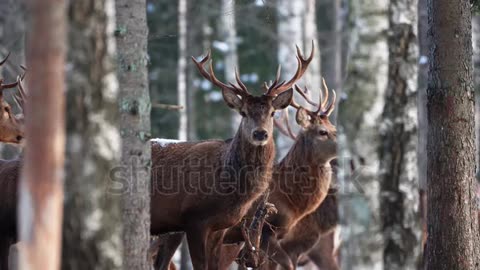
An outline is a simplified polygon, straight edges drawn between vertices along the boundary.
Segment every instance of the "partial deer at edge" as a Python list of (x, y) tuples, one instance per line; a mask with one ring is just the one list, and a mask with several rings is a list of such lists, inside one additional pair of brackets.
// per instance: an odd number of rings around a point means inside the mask
[[(9, 143), (13, 143), (18, 144), (23, 140), (24, 136), (24, 125), (23, 116), (19, 115), (15, 116), (11, 110), (11, 106), (4, 100), (3, 95), (3, 90), (15, 88), (18, 84), (18, 78), (16, 82), (4, 84), (2, 79), (0, 77), (0, 142)], [(0, 62), (0, 66), (4, 64), (8, 60), (9, 55), (8, 55)]]

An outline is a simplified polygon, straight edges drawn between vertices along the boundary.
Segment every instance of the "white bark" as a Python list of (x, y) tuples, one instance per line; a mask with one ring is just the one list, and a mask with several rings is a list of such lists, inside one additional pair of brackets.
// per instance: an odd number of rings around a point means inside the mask
[[(339, 109), (339, 124), (338, 128), (341, 132), (339, 139), (340, 143), (339, 159), (341, 164), (340, 173), (342, 197), (340, 203), (341, 224), (346, 224), (342, 231), (343, 244), (341, 248), (342, 268), (347, 269), (366, 269), (371, 270), (382, 269), (382, 239), (378, 214), (379, 208), (378, 198), (379, 194), (378, 169), (379, 162), (377, 152), (379, 132), (377, 122), (384, 105), (383, 97), (386, 86), (388, 50), (384, 33), (388, 26), (387, 14), (388, 0), (364, 0), (360, 1), (351, 1), (351, 22), (354, 26), (350, 34), (350, 54), (344, 91), (347, 98), (341, 105)], [(352, 157), (356, 164), (356, 171), (351, 176), (347, 165)]]
[(187, 140), (188, 122), (186, 106), (187, 106), (187, 78), (186, 74), (187, 70), (187, 0), (178, 0), (178, 50), (179, 54), (178, 58), (177, 77), (177, 85), (178, 105), (183, 106), (184, 109), (180, 110), (178, 137), (179, 140)]
[[(293, 76), (297, 68), (296, 52), (295, 45), (299, 46), (305, 56), (308, 56), (312, 49), (311, 45), (313, 40), (315, 47), (315, 57), (310, 64), (308, 69), (302, 80), (298, 83), (301, 87), (306, 86), (312, 91), (311, 95), (314, 100), (317, 100), (319, 91), (321, 86), (320, 63), (320, 50), (317, 39), (317, 32), (315, 16), (315, 0), (300, 0), (296, 1), (280, 0), (277, 3), (277, 15), (278, 24), (277, 28), (278, 36), (278, 61), (282, 68), (281, 75), (282, 80), (287, 80)], [(278, 153), (280, 158), (284, 156), (293, 143), (291, 139), (284, 136), (278, 136), (276, 141)], [(298, 129), (293, 112), (290, 112), (290, 116), (291, 126), (296, 130)], [(295, 99), (299, 102), (305, 104), (300, 96), (295, 93)]]
[[(225, 58), (224, 63), (225, 81), (231, 82), (235, 82), (235, 68), (239, 69), (238, 68), (238, 60), (236, 39), (237, 35), (236, 29), (235, 14), (235, 0), (222, 0), (221, 7), (221, 17), (219, 21), (219, 28), (220, 36), (221, 40), (227, 44), (227, 50), (225, 53)], [(232, 111), (231, 131), (233, 135), (238, 128), (241, 121), (241, 117), (236, 111)]]

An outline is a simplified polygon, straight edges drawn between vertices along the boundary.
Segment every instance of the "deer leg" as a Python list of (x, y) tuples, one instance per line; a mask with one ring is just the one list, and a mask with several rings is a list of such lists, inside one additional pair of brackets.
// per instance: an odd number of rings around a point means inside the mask
[(208, 264), (209, 252), (207, 245), (207, 241), (210, 235), (210, 229), (206, 226), (194, 226), (189, 228), (186, 232), (188, 245), (192, 263), (194, 270), (204, 270), (208, 269)]
[(207, 244), (208, 250), (208, 269), (211, 270), (217, 270), (221, 269), (220, 266), (220, 260), (222, 257), (222, 253), (221, 255), (222, 250), (223, 238), (225, 234), (226, 230), (219, 230), (221, 231), (217, 231), (210, 233), (210, 238), (209, 236)]
[(219, 259), (220, 257), (218, 269), (221, 270), (227, 270), (230, 265), (234, 262), (240, 252), (243, 245), (244, 244), (238, 243), (240, 244), (234, 244), (222, 245), (221, 247), (220, 254)]
[(173, 256), (176, 250), (180, 244), (183, 238), (184, 234), (182, 233), (177, 233), (171, 234), (160, 235), (160, 244), (158, 247), (158, 252), (154, 264), (154, 270), (168, 270), (170, 267), (170, 263)]
[[(281, 247), (276, 238), (276, 237), (273, 236), (269, 238), (268, 243), (268, 255), (270, 260), (273, 260), (274, 264), (278, 264), (283, 268), (281, 269), (290, 270), (294, 270), (295, 266), (288, 255)], [(272, 265), (273, 268), (270, 269), (274, 269), (277, 267)]]

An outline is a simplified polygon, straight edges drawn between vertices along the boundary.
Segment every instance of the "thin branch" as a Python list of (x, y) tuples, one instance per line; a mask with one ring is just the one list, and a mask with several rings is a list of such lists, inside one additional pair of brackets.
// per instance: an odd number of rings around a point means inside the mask
[(152, 106), (152, 108), (156, 108), (168, 110), (183, 110), (184, 108), (183, 106), (171, 104), (153, 103)]

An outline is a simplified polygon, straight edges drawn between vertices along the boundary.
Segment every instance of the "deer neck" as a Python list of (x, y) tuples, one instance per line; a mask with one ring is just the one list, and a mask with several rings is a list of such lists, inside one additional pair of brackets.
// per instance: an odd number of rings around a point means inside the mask
[(281, 168), (283, 167), (298, 168), (309, 168), (311, 171), (311, 173), (321, 173), (324, 168), (330, 168), (329, 160), (323, 160), (314, 154), (314, 150), (313, 152), (314, 147), (311, 142), (307, 139), (301, 133), (285, 157), (280, 161), (278, 166)]
[(244, 137), (240, 127), (236, 133), (230, 144), (229, 149), (226, 160), (226, 166), (253, 166), (256, 168), (268, 166), (270, 167), (272, 166), (275, 154), (273, 139), (271, 138), (269, 139), (267, 144), (263, 146), (257, 146), (250, 143), (247, 138)]
[(268, 187), (270, 183), (275, 152), (273, 140), (270, 138), (267, 144), (263, 146), (256, 146), (250, 143), (242, 134), (240, 127), (230, 144), (224, 160), (224, 168), (227, 170), (233, 170), (233, 176), (237, 183), (237, 187), (242, 191), (238, 193), (241, 198), (238, 200), (251, 202), (260, 196)]
[(287, 196), (288, 201), (292, 203), (291, 207), (297, 209), (301, 215), (316, 208), (326, 194), (330, 185), (331, 177), (331, 168), (329, 162), (323, 162), (315, 158), (311, 143), (299, 136), (297, 140), (285, 157), (281, 160), (275, 168), (274, 183), (275, 189), (280, 188), (282, 196)]

